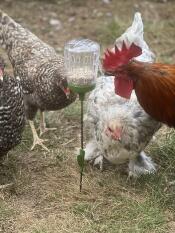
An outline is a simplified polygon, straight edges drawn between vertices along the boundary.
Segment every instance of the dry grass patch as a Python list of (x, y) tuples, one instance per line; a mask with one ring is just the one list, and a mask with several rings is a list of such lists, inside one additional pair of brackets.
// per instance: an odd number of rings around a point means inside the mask
[[(169, 184), (175, 179), (174, 157), (175, 153), (175, 132), (167, 133), (167, 129), (159, 132), (159, 136), (151, 144), (147, 150), (158, 165), (158, 171), (156, 175), (142, 177), (136, 181), (126, 182), (127, 176), (124, 171), (125, 167), (108, 168), (102, 173), (87, 164), (83, 181), (83, 192), (79, 194), (79, 172), (75, 155), (75, 148), (80, 145), (79, 114), (80, 107), (78, 101), (61, 112), (49, 113), (47, 123), (52, 127), (58, 127), (57, 131), (42, 136), (51, 140), (46, 144), (51, 152), (45, 152), (38, 147), (31, 152), (32, 137), (30, 129), (27, 124), (21, 144), (9, 153), (8, 158), (4, 158), (0, 167), (0, 175), (1, 183), (14, 182), (14, 186), (9, 190), (0, 190), (0, 232), (5, 233), (116, 233), (159, 233), (175, 232), (175, 210), (175, 186)], [(145, 26), (145, 37), (158, 56), (159, 61), (174, 62), (174, 37), (175, 5), (173, 1), (162, 2), (157, 0), (153, 1), (139, 1), (135, 0), (119, 1), (111, 1), (107, 4), (100, 0), (76, 1), (67, 0), (37, 1), (14, 1), (6, 0), (1, 3), (2, 9), (34, 32), (42, 39), (60, 51), (67, 40), (81, 36), (90, 38), (97, 41), (106, 47), (113, 43), (117, 36), (121, 34), (132, 22), (133, 12), (139, 10), (142, 14)], [(59, 19), (62, 23), (62, 31), (57, 31), (48, 23), (51, 18)], [(10, 64), (7, 69), (12, 72)]]

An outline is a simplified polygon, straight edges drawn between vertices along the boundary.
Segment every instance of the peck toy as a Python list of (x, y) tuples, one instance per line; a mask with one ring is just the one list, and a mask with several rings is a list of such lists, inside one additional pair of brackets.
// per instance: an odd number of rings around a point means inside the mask
[(84, 165), (84, 160), (85, 152), (83, 146), (83, 104), (86, 93), (92, 91), (95, 87), (97, 75), (99, 64), (100, 48), (99, 44), (95, 42), (88, 39), (75, 39), (70, 41), (65, 45), (64, 54), (65, 62), (65, 66), (67, 74), (68, 86), (72, 91), (78, 94), (81, 102), (81, 146), (79, 154), (77, 157), (77, 160), (80, 167), (80, 193), (82, 188), (82, 180)]

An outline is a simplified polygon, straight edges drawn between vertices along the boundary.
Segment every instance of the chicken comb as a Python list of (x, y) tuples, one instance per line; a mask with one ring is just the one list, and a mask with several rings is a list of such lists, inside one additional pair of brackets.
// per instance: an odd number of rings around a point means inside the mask
[(127, 49), (127, 47), (124, 41), (123, 42), (121, 50), (115, 45), (115, 52), (111, 51), (107, 49), (107, 50), (105, 53), (103, 60), (103, 68), (107, 71), (113, 71), (117, 69), (119, 65), (120, 66), (126, 64), (134, 57), (136, 57), (142, 54), (142, 49), (138, 46), (133, 43)]

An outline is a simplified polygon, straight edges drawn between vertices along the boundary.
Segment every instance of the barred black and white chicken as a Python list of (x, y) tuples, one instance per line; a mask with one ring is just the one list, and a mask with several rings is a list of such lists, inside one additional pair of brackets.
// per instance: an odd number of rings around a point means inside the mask
[(0, 58), (0, 157), (1, 157), (7, 154), (9, 150), (10, 150), (20, 143), (22, 137), (22, 133), (24, 128), (25, 122), (25, 116), (23, 98), (22, 87), (20, 83), (20, 81), (18, 77), (14, 77), (16, 78), (10, 76), (6, 73), (4, 73), (4, 62), (2, 58)]
[[(67, 87), (67, 77), (64, 68), (64, 61), (63, 57), (57, 54), (54, 49), (42, 41), (36, 36), (26, 29), (25, 29), (6, 14), (0, 10), (0, 43), (5, 49), (7, 53), (14, 70), (14, 75), (20, 77), (24, 93), (25, 93), (24, 98), (25, 110), (27, 118), (31, 127), (34, 139), (32, 149), (37, 144), (41, 145), (44, 149), (48, 150), (46, 146), (43, 143), (44, 140), (40, 139), (36, 131), (33, 121), (38, 109), (41, 114), (40, 129), (40, 135), (48, 130), (46, 127), (44, 117), (44, 111), (52, 111), (64, 108), (70, 104), (76, 99), (76, 95), (69, 91)], [(53, 128), (49, 130), (56, 129)]]
[[(106, 76), (101, 76), (97, 82), (96, 87), (90, 95), (88, 101), (88, 107), (86, 120), (90, 130), (90, 140), (86, 147), (85, 160), (95, 160), (95, 164), (99, 163), (102, 168), (103, 158), (106, 158), (110, 163), (117, 164), (124, 163), (129, 161), (129, 175), (138, 176), (142, 174), (151, 173), (156, 171), (156, 168), (150, 157), (147, 156), (144, 151), (145, 148), (152, 138), (154, 134), (162, 125), (156, 121), (147, 114), (138, 103), (135, 93), (132, 94), (130, 101), (125, 100), (124, 98), (120, 97), (115, 94), (114, 77)], [(134, 41), (138, 42), (143, 51), (142, 55), (137, 58), (138, 60), (143, 61), (152, 62), (154, 59), (153, 53), (149, 49), (143, 38), (143, 25), (140, 13), (136, 13), (134, 19), (132, 26), (128, 28), (122, 36), (116, 40), (116, 44), (120, 47), (122, 45), (123, 39), (128, 44)]]

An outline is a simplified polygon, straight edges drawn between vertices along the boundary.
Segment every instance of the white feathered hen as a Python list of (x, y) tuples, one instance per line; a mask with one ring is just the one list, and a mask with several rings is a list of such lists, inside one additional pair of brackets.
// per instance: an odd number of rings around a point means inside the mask
[[(161, 124), (152, 119), (141, 107), (138, 103), (134, 91), (131, 98), (129, 101), (116, 95), (114, 91), (114, 77), (102, 76), (97, 81), (96, 87), (89, 97), (88, 102), (88, 106), (86, 118), (86, 123), (90, 131), (90, 140), (86, 146), (85, 160), (95, 160), (94, 164), (99, 163), (102, 169), (103, 157), (113, 164), (120, 164), (129, 161), (129, 175), (138, 176), (142, 174), (153, 173), (156, 171), (154, 162), (143, 151), (152, 138), (154, 134), (161, 126)], [(128, 40), (137, 41), (144, 50), (143, 54), (138, 58), (149, 62), (153, 61), (153, 55), (143, 38), (143, 26), (140, 13), (136, 13), (132, 26), (115, 42), (120, 45), (120, 38)]]
[(90, 95), (88, 101), (88, 108), (86, 118), (86, 123), (90, 131), (90, 140), (86, 146), (85, 160), (95, 160), (94, 164), (99, 163), (102, 169), (103, 157), (113, 164), (121, 164), (129, 161), (129, 175), (138, 176), (142, 174), (150, 173), (156, 171), (155, 165), (149, 157), (143, 151), (152, 138), (155, 132), (160, 128), (161, 124), (152, 119), (140, 106), (134, 92), (129, 102), (114, 93), (113, 77), (105, 76), (98, 78), (95, 90)]

